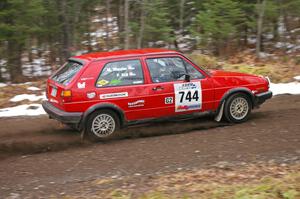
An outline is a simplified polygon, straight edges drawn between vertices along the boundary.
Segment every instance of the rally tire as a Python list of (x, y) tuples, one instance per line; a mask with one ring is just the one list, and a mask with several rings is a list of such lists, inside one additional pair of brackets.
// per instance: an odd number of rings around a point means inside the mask
[(90, 116), (89, 116), (86, 124), (85, 133), (85, 137), (90, 141), (96, 142), (97, 141), (103, 141), (112, 139), (117, 137), (118, 136), (118, 132), (120, 128), (120, 120), (118, 116), (114, 111), (108, 110), (101, 110), (93, 112)]
[(228, 97), (228, 98), (225, 103), (224, 110), (224, 116), (227, 121), (231, 123), (241, 123), (247, 121), (251, 112), (252, 106), (252, 104), (250, 99), (247, 94), (241, 93), (235, 93)]

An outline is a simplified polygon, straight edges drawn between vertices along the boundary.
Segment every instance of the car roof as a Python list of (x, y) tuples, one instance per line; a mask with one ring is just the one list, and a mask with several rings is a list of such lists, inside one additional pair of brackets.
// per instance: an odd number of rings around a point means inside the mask
[(144, 49), (136, 49), (124, 50), (120, 50), (108, 52), (98, 52), (85, 54), (77, 56), (74, 56), (70, 59), (76, 59), (92, 61), (102, 59), (107, 59), (118, 58), (135, 56), (139, 56), (155, 54), (177, 54), (179, 53), (173, 50), (164, 49), (152, 48), (146, 48)]

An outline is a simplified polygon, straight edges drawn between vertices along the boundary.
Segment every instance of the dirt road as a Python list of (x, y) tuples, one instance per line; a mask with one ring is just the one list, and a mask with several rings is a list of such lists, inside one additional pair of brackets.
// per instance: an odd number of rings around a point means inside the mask
[(248, 122), (237, 125), (231, 125), (213, 122), (209, 117), (150, 124), (142, 126), (131, 127), (124, 132), (129, 138), (102, 143), (89, 144), (81, 142), (78, 134), (45, 117), (10, 118), (0, 119), (1, 130), (0, 135), (0, 198), (9, 196), (26, 197), (35, 197), (65, 194), (76, 191), (80, 184), (104, 177), (110, 177), (150, 175), (155, 175), (182, 170), (186, 170), (216, 166), (222, 164), (232, 164), (264, 162), (282, 162), (287, 163), (300, 161), (300, 96), (278, 96), (267, 102), (260, 109), (254, 110)]

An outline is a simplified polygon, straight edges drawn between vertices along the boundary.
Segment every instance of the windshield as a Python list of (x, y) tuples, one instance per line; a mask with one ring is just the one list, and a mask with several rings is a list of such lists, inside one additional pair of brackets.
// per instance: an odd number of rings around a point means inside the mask
[(67, 85), (71, 82), (72, 78), (78, 73), (83, 66), (82, 64), (74, 61), (69, 61), (52, 77), (52, 81), (53, 80), (60, 84)]

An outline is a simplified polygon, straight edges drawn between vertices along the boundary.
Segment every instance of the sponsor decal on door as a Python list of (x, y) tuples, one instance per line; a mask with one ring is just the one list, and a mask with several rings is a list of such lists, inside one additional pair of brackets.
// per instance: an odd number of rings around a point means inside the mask
[(114, 93), (102, 94), (100, 95), (100, 99), (106, 99), (117, 98), (128, 97), (128, 92), (121, 92), (119, 93)]
[(190, 82), (186, 83), (180, 83), (174, 84), (175, 100), (175, 112), (189, 111), (192, 110), (200, 110), (202, 106), (202, 94), (201, 83), (199, 82)]
[(129, 108), (138, 107), (143, 107), (145, 104), (145, 100), (138, 100), (134, 102), (129, 102), (128, 105)]

